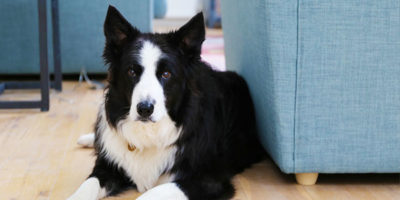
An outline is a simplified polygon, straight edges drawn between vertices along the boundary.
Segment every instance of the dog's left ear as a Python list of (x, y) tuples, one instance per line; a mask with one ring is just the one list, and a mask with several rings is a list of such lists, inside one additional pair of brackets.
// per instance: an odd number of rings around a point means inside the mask
[(185, 55), (192, 56), (199, 56), (201, 52), (201, 48), (202, 44), (205, 39), (205, 29), (203, 13), (201, 12), (200, 12), (191, 19), (176, 32), (174, 34), (174, 42), (175, 42), (179, 43), (179, 47), (183, 52)]

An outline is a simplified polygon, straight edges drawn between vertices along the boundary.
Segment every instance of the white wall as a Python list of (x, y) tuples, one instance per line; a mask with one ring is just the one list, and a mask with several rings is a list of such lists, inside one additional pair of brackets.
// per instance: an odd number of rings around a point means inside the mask
[(196, 14), (197, 12), (198, 7), (199, 3), (202, 0), (167, 0), (167, 10), (166, 17), (169, 18), (189, 18)]

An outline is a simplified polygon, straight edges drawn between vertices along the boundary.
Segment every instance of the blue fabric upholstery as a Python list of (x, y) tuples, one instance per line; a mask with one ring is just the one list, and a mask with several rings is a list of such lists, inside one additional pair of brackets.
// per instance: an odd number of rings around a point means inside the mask
[[(126, 1), (108, 0), (110, 1), (100, 0), (83, 1), (81, 0), (70, 0), (66, 1), (59, 1), (59, 7), (60, 29), (62, 68), (64, 73), (79, 73), (80, 69), (84, 67), (88, 72), (95, 73), (102, 73), (107, 72), (101, 57), (104, 45), (103, 24), (108, 6), (108, 2), (117, 7), (124, 16), (134, 25), (143, 31), (151, 31), (153, 13), (152, 0), (134, 0)], [(39, 72), (39, 54), (37, 0), (6, 0), (0, 2), (0, 24), (2, 28), (0, 30), (0, 45), (2, 48), (0, 51), (0, 74), (30, 74)], [(52, 72), (53, 61), (52, 55), (51, 25), (51, 7), (50, 0), (48, 0), (48, 24), (49, 66)]]
[(164, 18), (167, 12), (167, 1), (165, 0), (153, 0), (153, 4), (154, 8), (153, 7), (154, 18)]
[(315, 172), (324, 173), (337, 173), (400, 172), (400, 0), (327, 0), (293, 1), (259, 0), (246, 1), (238, 0), (222, 0), (222, 23), (224, 31), (227, 67), (242, 74), (248, 82), (256, 108), (260, 137), (266, 149), (283, 172), (290, 173)]

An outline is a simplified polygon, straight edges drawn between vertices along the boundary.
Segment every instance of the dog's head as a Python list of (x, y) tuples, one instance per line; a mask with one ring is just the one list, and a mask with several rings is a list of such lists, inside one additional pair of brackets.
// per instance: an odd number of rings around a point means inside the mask
[(202, 13), (199, 13), (177, 31), (164, 34), (158, 34), (142, 33), (128, 22), (114, 7), (110, 6), (108, 10), (104, 26), (104, 32), (106, 39), (106, 43), (103, 56), (107, 64), (109, 64), (109, 83), (105, 105), (108, 121), (114, 126), (122, 119), (137, 121), (139, 123), (152, 123), (157, 122), (167, 116), (173, 118), (178, 114), (179, 106), (182, 102), (187, 81), (185, 74), (189, 67), (195, 63), (200, 61), (201, 45), (205, 38), (205, 30), (203, 17)]

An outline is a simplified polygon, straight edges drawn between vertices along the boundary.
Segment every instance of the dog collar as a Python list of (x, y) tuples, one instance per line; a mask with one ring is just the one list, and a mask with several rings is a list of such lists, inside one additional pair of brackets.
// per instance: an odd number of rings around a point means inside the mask
[(128, 143), (127, 145), (128, 149), (128, 150), (132, 152), (136, 150), (136, 146), (132, 145)]

